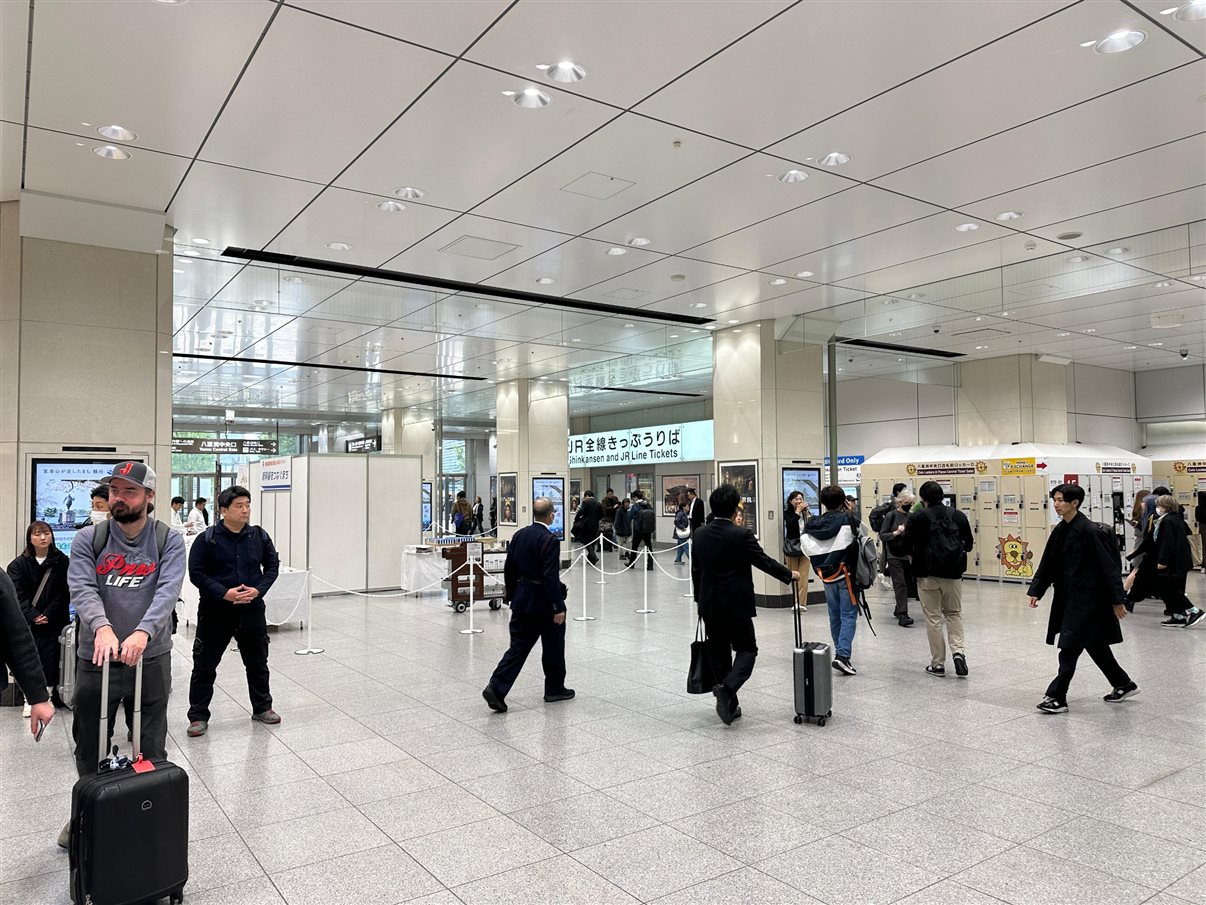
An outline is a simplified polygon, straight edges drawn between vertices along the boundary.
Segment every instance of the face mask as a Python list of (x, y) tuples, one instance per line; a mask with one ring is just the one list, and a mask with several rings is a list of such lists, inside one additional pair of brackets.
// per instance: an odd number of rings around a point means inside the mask
[(108, 512), (97, 510), (92, 510), (90, 513), (90, 519), (93, 524), (99, 524), (107, 520), (108, 516)]
[(1158, 516), (1162, 517), (1167, 514), (1167, 510), (1163, 509), (1164, 508), (1156, 507), (1156, 512)]

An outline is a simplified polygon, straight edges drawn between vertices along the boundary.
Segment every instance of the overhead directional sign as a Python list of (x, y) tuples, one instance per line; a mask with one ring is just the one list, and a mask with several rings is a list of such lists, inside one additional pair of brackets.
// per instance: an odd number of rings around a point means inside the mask
[(172, 437), (172, 453), (224, 454), (229, 455), (275, 455), (278, 451), (278, 444), (276, 440), (215, 438)]

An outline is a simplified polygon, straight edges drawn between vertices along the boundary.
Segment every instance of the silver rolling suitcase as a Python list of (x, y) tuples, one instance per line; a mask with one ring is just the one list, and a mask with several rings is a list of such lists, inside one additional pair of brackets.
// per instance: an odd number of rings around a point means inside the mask
[(795, 723), (800, 724), (807, 720), (816, 720), (818, 726), (824, 726), (828, 718), (832, 716), (832, 672), (830, 665), (833, 658), (832, 646), (819, 642), (803, 642), (799, 608), (794, 608), (795, 646), (793, 657)]
[(59, 637), (60, 657), (60, 664), (57, 690), (59, 698), (69, 707), (73, 707), (73, 698), (76, 679), (77, 639), (77, 620), (72, 620), (61, 632)]

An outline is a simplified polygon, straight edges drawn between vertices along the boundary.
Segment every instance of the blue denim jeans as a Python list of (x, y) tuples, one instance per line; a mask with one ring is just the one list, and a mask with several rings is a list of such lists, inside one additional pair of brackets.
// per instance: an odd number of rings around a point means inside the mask
[(850, 658), (859, 614), (859, 608), (852, 603), (846, 580), (842, 579), (823, 583), (829, 615), (831, 634), (837, 655)]
[(687, 540), (683, 539), (678, 541), (676, 548), (676, 557), (674, 561), (676, 564), (683, 562), (684, 557), (690, 557), (689, 548)]

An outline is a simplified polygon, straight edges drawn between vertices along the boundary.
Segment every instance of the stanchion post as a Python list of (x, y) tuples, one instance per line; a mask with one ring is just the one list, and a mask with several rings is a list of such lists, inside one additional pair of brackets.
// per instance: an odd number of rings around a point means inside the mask
[(307, 569), (306, 588), (307, 598), (309, 601), (306, 626), (307, 636), (306, 648), (294, 651), (296, 655), (314, 655), (323, 653), (324, 649), (314, 647), (312, 640), (312, 625), (313, 621), (312, 604), (312, 597), (310, 585), (311, 574)]
[(473, 617), (475, 596), (474, 598), (475, 580), (474, 563), (466, 561), (469, 566), (469, 603), (468, 607), (469, 617), (469, 627), (458, 632), (464, 634), (470, 635), (482, 633), (483, 629), (474, 627), (474, 621)]
[(590, 548), (585, 547), (582, 556), (582, 564), (583, 568), (582, 579), (582, 615), (577, 617), (573, 617), (573, 621), (585, 622), (588, 621), (595, 621), (595, 617), (587, 615), (587, 606), (586, 602), (587, 586), (587, 571), (589, 564), (589, 560), (585, 552)]
[(597, 539), (599, 551), (599, 566), (600, 578), (596, 580), (595, 584), (606, 585), (606, 570), (603, 565), (604, 561), (604, 551), (603, 536), (601, 532)]
[(644, 604), (643, 608), (634, 611), (639, 614), (650, 614), (655, 613), (658, 611), (649, 607), (648, 594), (648, 576), (650, 571), (649, 567), (650, 563), (648, 557), (652, 556), (650, 548), (646, 547), (641, 551), (645, 559), (645, 567), (642, 571), (644, 576)]

